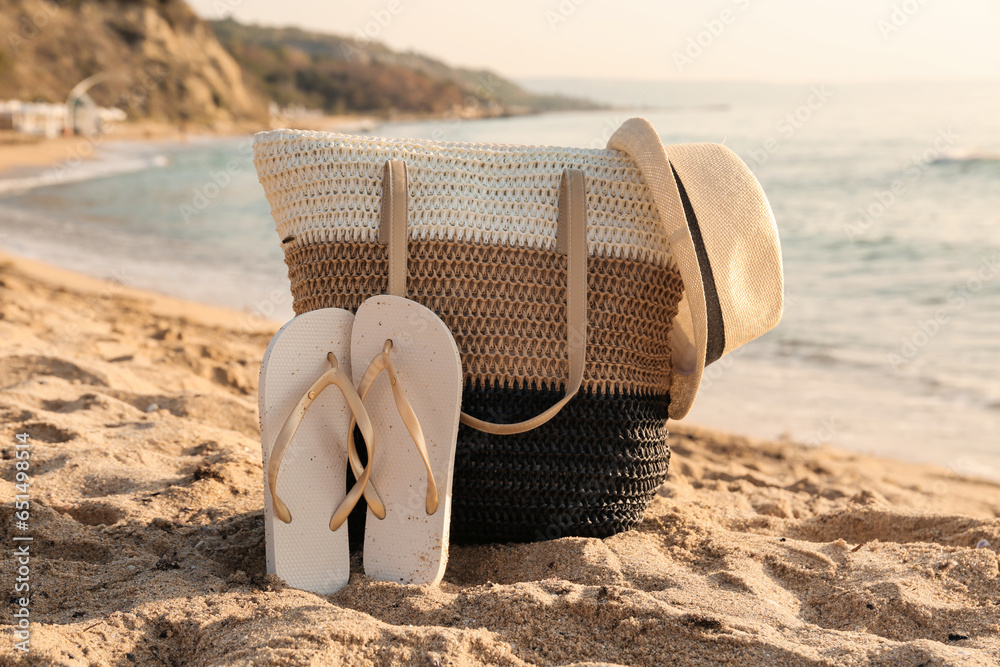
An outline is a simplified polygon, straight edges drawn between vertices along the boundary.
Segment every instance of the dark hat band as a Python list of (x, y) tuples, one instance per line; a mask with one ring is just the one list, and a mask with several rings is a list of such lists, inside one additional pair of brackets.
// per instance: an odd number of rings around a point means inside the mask
[(687, 222), (695, 248), (701, 274), (706, 305), (707, 329), (706, 355), (705, 362), (706, 366), (719, 359), (725, 350), (725, 329), (721, 306), (709, 258), (705, 247), (697, 218), (682, 182), (675, 169), (671, 166)]

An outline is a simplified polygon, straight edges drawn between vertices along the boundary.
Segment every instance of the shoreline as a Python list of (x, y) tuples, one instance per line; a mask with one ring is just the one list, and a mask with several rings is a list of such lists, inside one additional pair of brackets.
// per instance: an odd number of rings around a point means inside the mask
[[(203, 138), (221, 138), (248, 135), (264, 130), (283, 126), (275, 122), (283, 119), (276, 118), (266, 127), (258, 124), (236, 123), (216, 128), (197, 126), (184, 129), (173, 124), (145, 121), (116, 123), (108, 131), (95, 137), (71, 136), (48, 138), (29, 135), (9, 134), (0, 141), (0, 179), (11, 172), (27, 168), (43, 168), (52, 167), (72, 157), (91, 159), (103, 142), (136, 142), (154, 144), (163, 142), (182, 143)], [(295, 123), (306, 123), (301, 129), (311, 129), (345, 132), (388, 121), (371, 116), (355, 114), (336, 115), (324, 115), (295, 117), (287, 119)]]
[[(135, 302), (141, 302), (154, 315), (171, 318), (177, 318), (207, 326), (225, 327), (248, 315), (245, 311), (179, 298), (165, 293), (132, 287), (117, 281), (99, 278), (80, 272), (63, 268), (41, 261), (11, 254), (0, 248), (0, 267), (15, 271), (24, 278), (46, 285), (59, 291), (78, 293), (83, 299), (113, 297)], [(255, 334), (266, 333), (272, 335), (283, 323), (259, 317), (250, 331)]]

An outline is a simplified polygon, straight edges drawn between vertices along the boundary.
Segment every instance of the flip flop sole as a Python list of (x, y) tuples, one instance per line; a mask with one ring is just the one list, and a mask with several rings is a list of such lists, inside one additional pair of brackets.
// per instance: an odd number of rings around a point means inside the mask
[(333, 352), (343, 370), (350, 375), (350, 343), (354, 317), (347, 310), (321, 309), (297, 316), (282, 327), (269, 344), (261, 366), (259, 398), (263, 456), (267, 571), (279, 575), (292, 587), (322, 594), (330, 594), (344, 587), (350, 577), (348, 530), (345, 524), (336, 531), (329, 530), (330, 517), (346, 494), (347, 434), (352, 414), (337, 387), (329, 387), (318, 396), (306, 413), (283, 458), (277, 480), (277, 492), (292, 514), (292, 522), (285, 523), (276, 517), (268, 482), (269, 457), (280, 430), (294, 407), (313, 383), (330, 367), (326, 354)]
[(426, 468), (395, 404), (387, 373), (382, 373), (373, 384), (365, 401), (378, 442), (370, 478), (386, 507), (386, 517), (380, 520), (368, 509), (365, 534), (364, 565), (366, 573), (372, 578), (410, 584), (437, 584), (443, 578), (447, 561), (455, 449), (460, 415), (463, 374), (459, 352), (449, 328), (432, 311), (412, 301), (394, 296), (375, 296), (362, 303), (357, 312), (352, 337), (352, 365), (356, 384), (360, 382), (364, 369), (381, 352), (387, 339), (393, 342), (390, 355), (400, 383), (424, 433), (430, 463), (438, 490), (438, 508), (428, 516), (425, 505), (427, 482)]

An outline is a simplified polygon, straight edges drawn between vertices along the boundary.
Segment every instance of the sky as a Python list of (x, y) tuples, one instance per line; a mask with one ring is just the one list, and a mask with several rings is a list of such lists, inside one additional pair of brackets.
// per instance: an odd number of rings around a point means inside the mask
[(188, 0), (198, 13), (207, 18), (230, 16), (240, 21), (277, 26), (292, 26), (379, 41), (396, 50), (412, 50), (441, 59), (451, 65), (491, 69), (503, 75), (521, 79), (537, 77), (654, 80), (723, 80), (783, 82), (857, 82), (907, 80), (1000, 80), (1000, 2), (993, 0), (719, 0), (704, 2), (673, 0), (361, 0), (321, 2), (302, 0)]

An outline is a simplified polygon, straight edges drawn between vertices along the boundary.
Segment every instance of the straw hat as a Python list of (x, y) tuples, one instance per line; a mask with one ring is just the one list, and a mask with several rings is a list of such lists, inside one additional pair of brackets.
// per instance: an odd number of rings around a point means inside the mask
[(783, 304), (782, 262), (776, 224), (768, 202), (757, 180), (737, 155), (723, 145), (706, 143), (663, 146), (653, 126), (646, 119), (634, 118), (625, 122), (610, 139), (607, 147), (625, 152), (635, 161), (652, 191), (662, 225), (666, 225), (670, 247), (684, 283), (684, 294), (671, 333), (672, 363), (670, 418), (679, 419), (689, 413), (706, 366), (773, 328), (780, 320)]

